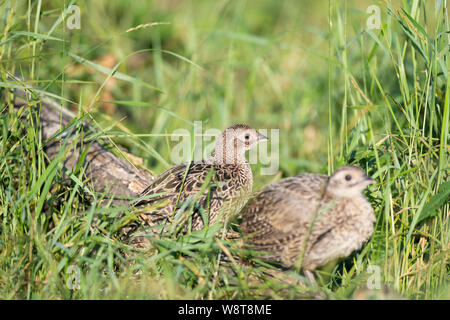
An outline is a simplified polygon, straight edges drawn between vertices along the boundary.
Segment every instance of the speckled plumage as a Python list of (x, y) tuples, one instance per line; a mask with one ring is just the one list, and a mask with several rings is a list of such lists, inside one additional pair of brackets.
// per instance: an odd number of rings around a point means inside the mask
[[(247, 125), (235, 125), (228, 128), (217, 138), (214, 154), (211, 158), (199, 162), (183, 163), (170, 168), (157, 177), (155, 181), (142, 192), (141, 196), (154, 196), (135, 204), (139, 206), (145, 205), (150, 206), (160, 203), (160, 207), (141, 215), (142, 220), (151, 226), (162, 222), (166, 217), (170, 221), (175, 215), (178, 207), (187, 201), (196, 199), (196, 203), (202, 207), (209, 216), (209, 224), (214, 223), (220, 215), (229, 216), (239, 211), (245, 203), (252, 189), (253, 179), (250, 166), (245, 157), (245, 151), (251, 148), (261, 141), (268, 139)], [(192, 220), (192, 229), (197, 230), (203, 228), (203, 221), (198, 209), (194, 209)], [(209, 184), (200, 195), (202, 187), (211, 171), (214, 171)]]
[(350, 255), (352, 251), (359, 249), (372, 233), (375, 219), (372, 207), (362, 193), (368, 184), (375, 183), (360, 168), (351, 166), (344, 166), (335, 171), (329, 178), (325, 175), (307, 173), (284, 179), (269, 185), (262, 190), (246, 206), (243, 211), (243, 219), (241, 227), (248, 243), (254, 250), (270, 252), (265, 258), (281, 262), (284, 267), (291, 267), (298, 261), (303, 252), (301, 267), (306, 270), (313, 270), (336, 258), (344, 257)]

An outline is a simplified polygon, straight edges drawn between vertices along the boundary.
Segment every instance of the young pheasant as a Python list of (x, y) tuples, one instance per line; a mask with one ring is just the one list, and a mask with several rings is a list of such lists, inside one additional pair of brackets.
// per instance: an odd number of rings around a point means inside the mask
[[(198, 162), (182, 163), (167, 170), (157, 177), (154, 182), (141, 193), (140, 197), (150, 196), (136, 204), (136, 206), (153, 206), (159, 203), (160, 207), (140, 215), (145, 223), (151, 226), (161, 223), (166, 219), (171, 220), (175, 215), (179, 207), (187, 202), (195, 200), (196, 204), (192, 218), (192, 230), (200, 230), (203, 226), (203, 218), (199, 211), (203, 210), (209, 217), (209, 223), (215, 223), (221, 211), (223, 216), (230, 216), (240, 211), (247, 200), (252, 188), (253, 180), (251, 168), (245, 157), (245, 152), (268, 138), (246, 125), (238, 124), (229, 127), (217, 138), (213, 156), (207, 159)], [(204, 186), (209, 178), (209, 187)]]
[(318, 174), (302, 174), (270, 184), (257, 194), (255, 198), (248, 203), (243, 212), (242, 230), (253, 250), (268, 252), (266, 259), (278, 261), (285, 267), (289, 268), (301, 260), (301, 267), (305, 270), (313, 270), (336, 258), (344, 257), (350, 255), (352, 251), (359, 249), (366, 240), (372, 235), (375, 218), (372, 207), (362, 193), (367, 186), (376, 182), (366, 175), (360, 168), (352, 166), (345, 166), (336, 170), (330, 177)]

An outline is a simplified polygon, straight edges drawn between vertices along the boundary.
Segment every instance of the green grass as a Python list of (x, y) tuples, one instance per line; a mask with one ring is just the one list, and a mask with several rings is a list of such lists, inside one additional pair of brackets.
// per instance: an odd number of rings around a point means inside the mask
[[(222, 128), (234, 123), (247, 123), (256, 128), (280, 129), (280, 166), (278, 175), (259, 175), (261, 164), (253, 166), (256, 190), (273, 181), (307, 171), (327, 173), (344, 164), (358, 164), (379, 182), (366, 191), (377, 216), (375, 232), (365, 247), (343, 261), (319, 271), (319, 289), (332, 299), (353, 298), (366, 287), (371, 265), (380, 267), (381, 282), (407, 299), (450, 299), (449, 272), (449, 178), (450, 40), (447, 1), (296, 1), (76, 1), (81, 10), (81, 30), (69, 30), (61, 16), (71, 2), (49, 1), (0, 1), (0, 94), (2, 99), (11, 99), (10, 90), (24, 85), (11, 79), (10, 75), (19, 74), (40, 94), (47, 94), (81, 115), (91, 111), (89, 118), (105, 130), (103, 134), (143, 159), (150, 170), (158, 174), (170, 165), (170, 153), (175, 143), (159, 135), (181, 128), (192, 130), (194, 121), (203, 121), (203, 128)], [(169, 234), (152, 240), (154, 248), (138, 253), (118, 240), (118, 228), (123, 221), (120, 212), (131, 213), (129, 208), (114, 208), (102, 201), (102, 195), (89, 196), (81, 162), (68, 179), (59, 162), (70, 143), (53, 162), (46, 159), (35, 113), (26, 108), (17, 113), (11, 108), (4, 108), (0, 116), (0, 299), (19, 299), (163, 298), (172, 299), (289, 299), (310, 297), (314, 290), (294, 283), (302, 276), (289, 271), (283, 275), (254, 257), (255, 266), (242, 265), (235, 257), (241, 254), (238, 241), (220, 239), (218, 226), (176, 237)], [(366, 30), (366, 8), (374, 3), (381, 8), (381, 29)], [(78, 266), (80, 273), (80, 290), (71, 290), (66, 282), (74, 275), (69, 266)], [(140, 25), (154, 22), (169, 23), (143, 26), (127, 31)], [(382, 298), (381, 292), (373, 290), (369, 293)]]

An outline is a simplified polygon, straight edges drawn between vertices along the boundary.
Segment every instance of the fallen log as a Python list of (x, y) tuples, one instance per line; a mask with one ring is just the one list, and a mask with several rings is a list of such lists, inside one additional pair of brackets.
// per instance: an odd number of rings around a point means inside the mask
[[(63, 165), (70, 169), (73, 164), (77, 164), (83, 150), (88, 149), (84, 162), (87, 182), (92, 191), (96, 193), (108, 193), (113, 205), (123, 205), (131, 199), (137, 199), (140, 192), (152, 182), (154, 178), (146, 169), (137, 167), (130, 162), (120, 157), (109, 150), (113, 146), (106, 139), (96, 138), (95, 140), (83, 139), (77, 143), (76, 148), (71, 148), (63, 160)], [(75, 138), (75, 127), (64, 132), (56, 138), (51, 139), (55, 134), (70, 125), (71, 121), (76, 118), (75, 114), (64, 108), (53, 99), (43, 96), (36, 97), (36, 95), (26, 89), (15, 89), (14, 94), (14, 109), (18, 110), (24, 107), (36, 108), (39, 119), (39, 128), (41, 132), (42, 141), (46, 142), (44, 150), (50, 160), (57, 156), (60, 150), (62, 139), (68, 138), (68, 142)], [(86, 121), (82, 121), (84, 136), (96, 133), (94, 127)]]

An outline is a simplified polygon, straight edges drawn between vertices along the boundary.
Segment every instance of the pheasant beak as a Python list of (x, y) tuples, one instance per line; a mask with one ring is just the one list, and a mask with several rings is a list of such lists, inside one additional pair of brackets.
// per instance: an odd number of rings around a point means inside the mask
[(269, 141), (269, 139), (264, 135), (258, 132), (258, 141)]

